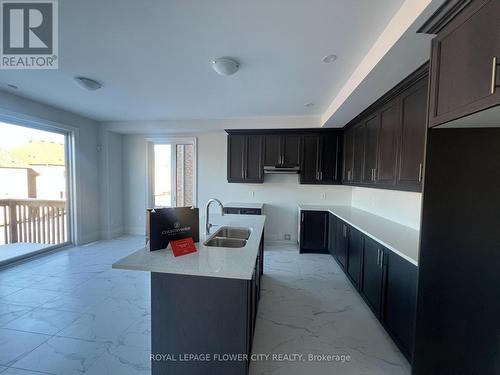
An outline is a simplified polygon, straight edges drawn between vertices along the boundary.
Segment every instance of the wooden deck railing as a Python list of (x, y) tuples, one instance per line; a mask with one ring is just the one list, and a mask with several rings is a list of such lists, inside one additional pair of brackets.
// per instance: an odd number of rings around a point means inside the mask
[(0, 199), (0, 245), (12, 243), (23, 242), (49, 244), (59, 244), (67, 241), (66, 204), (65, 200), (45, 200), (44, 199)]

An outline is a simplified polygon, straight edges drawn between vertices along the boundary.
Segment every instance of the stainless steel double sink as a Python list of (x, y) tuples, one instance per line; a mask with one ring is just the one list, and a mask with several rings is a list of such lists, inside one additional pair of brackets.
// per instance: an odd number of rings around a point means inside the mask
[(211, 247), (241, 248), (245, 246), (250, 236), (251, 232), (251, 228), (236, 227), (224, 226), (220, 228), (204, 242), (204, 245)]

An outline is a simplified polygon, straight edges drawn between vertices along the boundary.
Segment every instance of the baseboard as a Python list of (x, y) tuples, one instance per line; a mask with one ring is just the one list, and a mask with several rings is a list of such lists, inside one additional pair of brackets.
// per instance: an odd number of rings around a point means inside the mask
[(146, 235), (145, 228), (141, 226), (136, 226), (138, 227), (130, 227), (125, 229), (122, 234), (131, 235), (139, 235), (144, 236)]
[(99, 241), (101, 238), (101, 233), (100, 231), (96, 231), (91, 233), (79, 236), (79, 237), (75, 243), (77, 246), (86, 244), (92, 242)]
[(123, 228), (115, 228), (115, 229), (108, 231), (103, 231), (102, 230), (100, 239), (104, 240), (108, 240), (116, 238), (121, 236), (125, 233), (124, 232)]

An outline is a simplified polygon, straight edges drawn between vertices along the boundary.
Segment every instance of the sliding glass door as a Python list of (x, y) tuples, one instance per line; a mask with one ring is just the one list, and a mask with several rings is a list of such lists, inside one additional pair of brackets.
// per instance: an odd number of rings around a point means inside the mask
[(70, 242), (68, 195), (69, 190), (68, 171), (68, 134), (63, 132), (40, 130), (8, 123), (0, 122), (0, 262), (26, 255), (56, 245), (61, 245)]
[(173, 138), (169, 139), (152, 139), (148, 141), (148, 169), (149, 173), (148, 196), (148, 207), (175, 207), (196, 206), (196, 139), (192, 138), (186, 138), (178, 139)]

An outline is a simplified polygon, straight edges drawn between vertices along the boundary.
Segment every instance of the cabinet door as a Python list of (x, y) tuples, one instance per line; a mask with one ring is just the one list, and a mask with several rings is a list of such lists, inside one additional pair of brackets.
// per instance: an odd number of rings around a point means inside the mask
[(417, 296), (417, 267), (399, 256), (389, 251), (385, 250), (383, 260), (384, 266), (386, 270), (385, 299), (383, 315), (383, 322), (398, 343), (404, 354), (409, 358), (410, 362), (413, 353), (415, 329), (416, 306)]
[(301, 211), (301, 233), (300, 248), (301, 252), (328, 252), (328, 212), (316, 211)]
[(338, 220), (336, 216), (330, 213), (329, 214), (329, 224), (328, 237), (329, 251), (332, 255), (332, 256), (336, 257), (337, 247), (337, 222)]
[(364, 125), (359, 125), (355, 127), (354, 132), (353, 160), (353, 170), (351, 178), (351, 182), (361, 182), (362, 178), (364, 164), (365, 140), (366, 133)]
[(349, 236), (347, 268), (347, 272), (354, 285), (358, 288), (359, 286), (361, 271), (361, 266), (363, 247), (363, 234), (357, 230), (351, 227), (349, 231)]
[(263, 137), (259, 135), (252, 135), (246, 136), (245, 155), (245, 171), (244, 178), (245, 182), (262, 183), (263, 181)]
[(274, 166), (282, 164), (280, 158), (281, 156), (281, 135), (266, 135), (264, 138), (265, 145), (264, 158), (264, 166)]
[[(500, 1), (496, 0), (489, 1), (475, 1), (445, 27), (432, 42), (431, 74), (430, 127), (500, 104), (499, 72), (500, 66), (494, 66), (494, 57), (500, 64), (500, 36), (499, 32), (500, 24)], [(497, 82), (492, 82), (496, 74)]]
[(335, 254), (337, 259), (341, 266), (345, 269), (347, 264), (348, 239), (349, 233), (349, 226), (345, 223), (342, 220), (338, 219), (336, 229), (336, 243)]
[(340, 146), (340, 137), (336, 134), (326, 134), (321, 136), (321, 159), (320, 178), (322, 183), (334, 183), (339, 182), (340, 178), (339, 164)]
[(402, 119), (401, 140), (399, 168), (397, 184), (400, 186), (412, 186), (419, 190), (422, 181), (426, 130), (427, 96), (427, 79), (425, 79), (407, 92), (403, 94), (401, 102)]
[(381, 261), (383, 249), (381, 245), (372, 239), (365, 236), (364, 241), (362, 282), (361, 291), (375, 315), (379, 317), (381, 309), (382, 291), (383, 271), (383, 266)]
[(297, 135), (284, 135), (282, 141), (282, 147), (283, 159), (284, 165), (292, 167), (300, 165), (300, 154), (301, 140), (301, 136)]
[(300, 183), (315, 183), (319, 182), (319, 163), (320, 141), (320, 137), (317, 135), (305, 135), (303, 138), (303, 146), (300, 179)]
[(344, 154), (343, 161), (343, 175), (342, 179), (344, 183), (349, 183), (352, 178), (353, 162), (354, 140), (354, 128), (350, 128), (344, 132), (344, 148), (343, 156)]
[(245, 175), (244, 171), (245, 165), (245, 160), (244, 156), (245, 148), (245, 135), (228, 135), (228, 145), (227, 168), (227, 176), (228, 182), (243, 182)]
[(365, 126), (366, 141), (365, 145), (364, 164), (363, 177), (362, 182), (364, 183), (371, 184), (375, 182), (375, 173), (377, 166), (377, 156), (378, 136), (378, 132), (380, 124), (379, 118), (379, 114), (377, 113), (366, 121)]
[(378, 152), (376, 176), (376, 183), (384, 185), (392, 185), (396, 184), (397, 158), (401, 125), (400, 106), (399, 100), (395, 100), (381, 110), (380, 117), (380, 124), (378, 138)]

